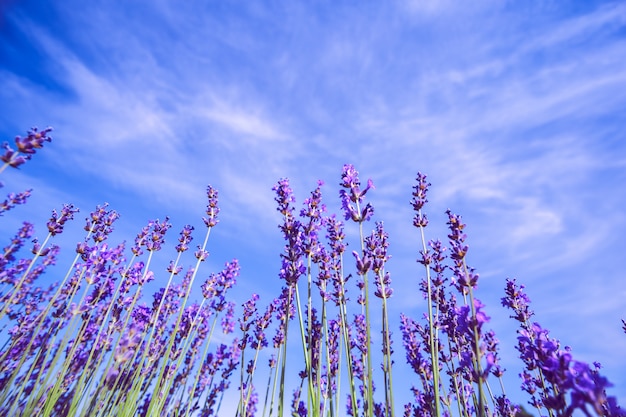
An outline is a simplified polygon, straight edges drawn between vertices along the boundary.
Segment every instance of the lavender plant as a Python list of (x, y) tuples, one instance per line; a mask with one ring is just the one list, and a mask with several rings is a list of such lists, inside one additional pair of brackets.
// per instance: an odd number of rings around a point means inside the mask
[[(223, 415), (224, 398), (236, 398), (235, 416), (422, 416), (522, 416), (523, 410), (506, 396), (497, 337), (488, 327), (489, 318), (478, 294), (479, 275), (468, 264), (469, 245), (462, 217), (447, 210), (448, 242), (427, 238), (428, 220), (424, 211), (430, 186), (425, 175), (418, 172), (411, 202), (421, 248), (418, 260), (425, 270), (414, 290), (423, 296), (425, 307), (422, 315), (401, 314), (398, 341), (391, 325), (392, 276), (388, 266), (390, 237), (380, 220), (369, 226), (375, 208), (364, 197), (375, 188), (370, 179), (363, 188), (357, 170), (347, 163), (342, 170), (339, 194), (343, 219), (358, 226), (355, 250), (344, 260), (349, 244), (342, 221), (328, 213), (321, 180), (299, 210), (288, 179), (280, 179), (273, 189), (285, 245), (279, 259), (280, 293), (267, 303), (254, 293), (238, 310), (228, 291), (234, 287), (241, 270), (236, 258), (197, 284), (203, 262), (207, 259), (209, 236), (219, 222), (218, 191), (208, 186), (204, 239), (190, 252), (195, 227), (188, 225), (181, 230), (175, 248), (176, 255), (162, 271), (153, 267), (170, 229), (169, 219), (149, 221), (138, 233), (132, 246), (109, 243), (119, 214), (104, 203), (86, 217), (86, 236), (77, 243), (74, 258), (62, 279), (46, 288), (39, 278), (55, 263), (59, 248), (50, 242), (79, 211), (68, 203), (47, 222), (48, 235), (40, 244), (33, 225), (24, 221), (0, 254), (0, 329), (5, 342), (0, 351), (0, 414), (14, 416), (202, 416)], [(611, 385), (600, 373), (600, 365), (581, 362), (537, 323), (531, 322), (530, 300), (515, 280), (506, 280), (503, 303), (519, 326), (517, 350), (523, 365), (521, 389), (529, 395), (529, 404), (542, 416), (624, 416), (624, 412), (607, 392)], [(22, 166), (48, 140), (50, 129), (32, 129), (26, 138), (16, 138), (16, 150), (5, 143), (2, 169)], [(398, 366), (405, 365), (417, 375), (409, 392), (413, 400), (401, 408), (396, 403), (403, 386), (393, 382)], [(31, 190), (9, 194), (0, 207), (0, 213), (27, 202)], [(166, 275), (153, 294), (147, 294), (148, 283)], [(401, 341), (405, 361), (399, 361), (394, 348)], [(288, 348), (295, 337), (301, 354)], [(34, 241), (27, 257), (28, 240)]]

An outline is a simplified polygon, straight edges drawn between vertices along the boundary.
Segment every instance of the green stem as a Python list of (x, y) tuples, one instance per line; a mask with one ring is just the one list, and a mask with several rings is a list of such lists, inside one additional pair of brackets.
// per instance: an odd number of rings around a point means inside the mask
[(14, 290), (9, 297), (4, 306), (0, 312), (0, 321), (8, 311), (13, 302), (15, 297), (19, 292), (30, 272), (37, 260), (40, 256), (46, 245), (52, 236), (49, 232), (44, 241), (41, 245), (39, 249), (29, 264), (25, 272), (23, 273)]
[[(174, 341), (174, 336), (179, 328), (183, 313), (190, 294), (193, 283), (198, 272), (199, 266), (202, 261), (202, 257), (198, 257), (194, 270), (190, 279), (185, 296), (182, 302), (173, 332), (163, 358), (163, 363), (160, 369), (155, 387), (154, 386), (155, 392), (150, 401), (146, 415), (159, 415), (161, 411), (159, 404), (163, 402), (158, 397), (162, 394), (164, 398), (166, 394), (161, 391), (161, 384), (165, 375), (165, 369), (169, 360)], [(201, 247), (200, 251), (204, 252), (206, 248), (212, 227), (208, 227), (203, 243)], [(132, 410), (129, 409), (130, 415), (135, 413), (138, 404), (130, 404)]]
[[(436, 332), (432, 306), (433, 302), (432, 295), (432, 285), (431, 270), (429, 265), (425, 265), (427, 278), (427, 303), (429, 327), (429, 346), (433, 370), (434, 409), (436, 417), (441, 417), (440, 394), (440, 377), (439, 373), (438, 338)], [(425, 255), (428, 251), (426, 242), (424, 226), (419, 225), (422, 248)], [(422, 216), (421, 210), (418, 211), (418, 216)]]

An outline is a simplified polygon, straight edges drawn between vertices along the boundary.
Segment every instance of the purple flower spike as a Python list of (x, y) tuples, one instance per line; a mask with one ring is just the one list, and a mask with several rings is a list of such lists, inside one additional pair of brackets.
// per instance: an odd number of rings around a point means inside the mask
[(20, 193), (14, 194), (16, 193), (11, 193), (7, 195), (7, 199), (0, 203), (0, 217), (4, 212), (8, 211), (17, 205), (25, 204), (28, 198), (30, 197), (32, 190), (27, 190)]
[(535, 314), (530, 309), (530, 298), (523, 292), (524, 288), (524, 285), (517, 285), (514, 279), (513, 280), (507, 279), (506, 282), (505, 292), (506, 296), (501, 299), (502, 305), (511, 309), (515, 313), (510, 317), (520, 322), (523, 326), (527, 326), (530, 322), (530, 318)]
[(48, 230), (52, 236), (62, 233), (64, 225), (68, 220), (72, 220), (75, 213), (79, 212), (79, 209), (74, 207), (72, 204), (64, 204), (59, 216), (56, 210), (53, 210), (52, 215), (50, 219), (47, 224)]
[(190, 225), (186, 225), (180, 233), (179, 243), (176, 247), (176, 251), (181, 253), (189, 249), (189, 244), (193, 239), (192, 234), (194, 227)]
[(426, 197), (427, 195), (428, 189), (431, 184), (426, 180), (427, 176), (419, 172), (418, 171), (416, 181), (417, 183), (414, 187), (413, 198), (411, 201), (411, 203), (415, 212), (413, 223), (415, 227), (426, 227), (428, 223), (426, 215), (421, 213), (421, 210), (428, 201)]
[(146, 243), (146, 247), (148, 251), (156, 251), (160, 250), (162, 245), (165, 241), (164, 237), (166, 233), (172, 226), (169, 222), (169, 217), (166, 217), (164, 221), (160, 224), (159, 220), (154, 221), (153, 226), (152, 232), (150, 238)]
[[(255, 314), (257, 310), (256, 303), (259, 299), (259, 294), (254, 293), (249, 300), (242, 305), (244, 309), (243, 316), (240, 320), (240, 327), (242, 331), (247, 332), (250, 328), (251, 324), (251, 317)], [(241, 341), (245, 343), (245, 338)]]
[(359, 175), (354, 166), (350, 164), (346, 164), (343, 168), (341, 185), (344, 189), (339, 191), (342, 202), (342, 208), (345, 213), (345, 220), (351, 219), (356, 222), (361, 223), (370, 219), (374, 212), (373, 206), (369, 203), (359, 211), (353, 204), (356, 204), (359, 208), (368, 190), (374, 188), (374, 184), (369, 178), (365, 189), (361, 190), (360, 185)]
[(278, 204), (277, 210), (283, 215), (283, 223), (279, 226), (286, 242), (284, 252), (280, 256), (282, 260), (282, 265), (279, 276), (286, 281), (288, 285), (295, 285), (301, 275), (306, 272), (306, 267), (303, 263), (304, 248), (302, 224), (293, 216), (294, 209), (292, 205), (295, 200), (288, 179), (282, 179), (272, 188), (276, 193), (275, 200)]
[(86, 223), (84, 230), (92, 233), (92, 237), (95, 243), (103, 242), (113, 230), (112, 225), (119, 217), (119, 213), (114, 210), (107, 210), (108, 206), (106, 202), (103, 206), (97, 206), (95, 211), (91, 213), (89, 217), (86, 218)]
[(36, 150), (42, 148), (45, 141), (50, 142), (52, 138), (47, 134), (53, 130), (49, 127), (39, 132), (35, 126), (28, 133), (27, 137), (23, 138), (18, 135), (15, 139), (15, 143), (17, 150), (12, 149), (6, 142), (3, 145), (5, 152), (0, 158), (4, 163), (16, 168), (25, 163), (26, 161), (31, 159), (32, 155), (35, 154)]
[(208, 216), (207, 218), (203, 218), (205, 225), (210, 228), (215, 226), (219, 221), (217, 218), (220, 210), (218, 206), (218, 191), (209, 185), (207, 188), (207, 193), (208, 203), (206, 212)]
[(167, 231), (172, 226), (169, 222), (169, 217), (166, 217), (162, 224), (158, 219), (154, 221), (150, 221), (147, 226), (143, 227), (142, 230), (135, 239), (135, 244), (131, 250), (137, 256), (141, 255), (143, 252), (141, 248), (145, 246), (148, 251), (156, 251), (160, 250), (162, 245), (165, 241), (164, 237)]

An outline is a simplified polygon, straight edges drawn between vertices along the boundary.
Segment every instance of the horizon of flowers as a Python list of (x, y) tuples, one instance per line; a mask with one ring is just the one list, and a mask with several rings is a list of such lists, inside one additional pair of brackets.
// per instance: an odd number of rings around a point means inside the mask
[[(70, 203), (53, 212), (47, 224), (48, 235), (41, 243), (34, 235), (34, 226), (25, 221), (0, 256), (0, 320), (6, 343), (0, 351), (0, 411), (5, 415), (79, 416), (134, 415), (202, 416), (219, 415), (226, 393), (237, 392), (236, 416), (509, 416), (525, 415), (524, 405), (540, 415), (553, 417), (574, 415), (623, 416), (616, 399), (605, 392), (613, 385), (600, 374), (600, 365), (581, 362), (533, 318), (530, 301), (521, 284), (507, 278), (502, 302), (519, 328), (517, 350), (524, 367), (519, 388), (528, 394), (528, 404), (513, 404), (506, 395), (499, 358), (499, 345), (495, 333), (487, 328), (489, 318), (476, 292), (479, 275), (467, 262), (468, 246), (461, 216), (446, 210), (449, 233), (444, 241), (427, 238), (428, 219), (424, 210), (430, 185), (426, 175), (418, 172), (410, 203), (414, 209), (413, 225), (422, 248), (416, 255), (425, 272), (415, 288), (427, 305), (422, 317), (401, 316), (399, 329), (390, 327), (389, 308), (393, 295), (391, 273), (387, 269), (389, 237), (381, 220), (369, 227), (375, 209), (365, 198), (376, 187), (370, 178), (363, 187), (355, 166), (345, 164), (340, 178), (341, 215), (327, 213), (320, 181), (298, 210), (288, 178), (279, 179), (273, 189), (281, 223), (279, 229), (285, 241), (278, 275), (283, 287), (273, 300), (262, 305), (259, 294), (251, 294), (239, 313), (228, 292), (236, 285), (240, 270), (237, 258), (225, 264), (224, 269), (201, 281), (199, 270), (209, 254), (206, 248), (213, 228), (219, 226), (219, 191), (208, 185), (206, 214), (201, 241), (193, 251), (195, 228), (187, 224), (179, 233), (174, 257), (164, 272), (151, 269), (171, 227), (169, 218), (150, 220), (138, 233), (132, 245), (108, 243), (120, 214), (103, 203), (85, 218), (85, 236), (77, 243), (75, 257), (61, 281), (43, 288), (37, 281), (55, 262), (60, 247), (51, 242), (80, 211)], [(15, 138), (15, 148), (5, 143), (1, 170), (23, 166), (50, 138), (51, 129), (31, 129), (25, 138)], [(396, 404), (393, 371), (403, 364), (415, 373), (409, 404)], [(0, 214), (27, 202), (31, 190), (9, 195), (0, 206)], [(358, 225), (359, 239), (351, 253), (343, 228), (349, 221)], [(146, 284), (166, 272), (165, 286), (148, 295)], [(299, 355), (287, 346), (294, 339), (301, 345)], [(267, 364), (260, 363), (261, 351), (271, 358)], [(203, 296), (199, 301), (191, 298), (193, 288)], [(24, 256), (32, 240), (31, 256)], [(299, 383), (291, 387), (296, 372)], [(190, 267), (184, 262), (193, 256)]]

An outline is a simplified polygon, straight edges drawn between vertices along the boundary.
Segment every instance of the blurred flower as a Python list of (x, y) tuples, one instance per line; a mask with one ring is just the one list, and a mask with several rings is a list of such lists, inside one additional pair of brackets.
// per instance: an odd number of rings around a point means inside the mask
[(52, 138), (48, 135), (53, 129), (49, 127), (41, 131), (34, 127), (26, 133), (28, 134), (25, 138), (18, 136), (15, 139), (16, 150), (10, 147), (8, 143), (5, 142), (2, 146), (5, 150), (4, 154), (0, 155), (0, 159), (6, 164), (12, 167), (17, 168), (28, 160), (30, 160), (33, 154), (37, 151), (35, 150), (43, 147), (43, 142), (47, 141), (50, 142)]
[(361, 189), (358, 171), (350, 164), (345, 164), (343, 167), (341, 187), (345, 188), (339, 191), (346, 220), (352, 219), (354, 221), (359, 223), (370, 220), (374, 212), (373, 206), (369, 203), (359, 211), (359, 209), (367, 192), (374, 187), (373, 181), (369, 178), (365, 189)]

